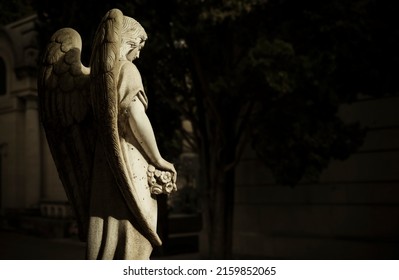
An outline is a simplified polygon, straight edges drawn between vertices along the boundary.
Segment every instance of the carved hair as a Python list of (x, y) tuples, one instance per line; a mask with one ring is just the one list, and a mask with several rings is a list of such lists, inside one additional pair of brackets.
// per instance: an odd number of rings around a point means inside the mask
[[(147, 35), (144, 29), (140, 24), (140, 23), (135, 20), (132, 18), (125, 16), (123, 18), (122, 26), (122, 30), (121, 34), (122, 40), (133, 40), (134, 42), (138, 41), (139, 44), (146, 40), (147, 40)], [(136, 40), (139, 39), (141, 40)]]

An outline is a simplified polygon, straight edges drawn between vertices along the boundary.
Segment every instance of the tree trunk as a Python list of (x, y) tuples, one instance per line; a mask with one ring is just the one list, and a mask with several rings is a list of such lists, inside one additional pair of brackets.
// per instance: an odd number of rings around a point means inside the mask
[[(211, 157), (214, 161), (210, 166), (211, 170), (209, 170), (210, 180), (209, 179), (210, 184), (209, 188), (210, 192), (208, 197), (209, 201), (209, 212), (207, 216), (209, 220), (205, 222), (209, 223), (209, 257), (212, 259), (232, 259), (233, 235), (233, 217), (234, 201), (235, 179), (235, 173), (233, 168), (226, 170), (227, 166), (232, 163), (235, 157), (235, 146), (233, 141), (224, 141), (224, 147), (217, 146), (213, 147), (220, 151), (219, 158), (215, 152)], [(225, 136), (224, 139), (233, 139)]]
[[(197, 100), (198, 127), (197, 128), (200, 132), (199, 142), (200, 162), (200, 172), (202, 191), (202, 199), (203, 231), (206, 235), (202, 241), (206, 244), (201, 244), (204, 252), (203, 257), (214, 259), (226, 259), (232, 257), (233, 205), (234, 207), (234, 169), (225, 170), (227, 166), (234, 162), (236, 154), (235, 131), (235, 121), (237, 112), (230, 106), (222, 100), (211, 94), (207, 74), (203, 70), (199, 53), (195, 46), (200, 45), (197, 43), (198, 37), (187, 39), (191, 48), (191, 53), (193, 61), (193, 80), (197, 87), (194, 93)], [(228, 109), (225, 111), (219, 111), (221, 103), (225, 103), (223, 107)]]
[(221, 179), (213, 187), (215, 195), (211, 202), (212, 204), (213, 213), (211, 213), (211, 219), (210, 224), (211, 228), (210, 245), (210, 259), (232, 259), (232, 248), (233, 222), (234, 188), (234, 172), (232, 171), (221, 173)]

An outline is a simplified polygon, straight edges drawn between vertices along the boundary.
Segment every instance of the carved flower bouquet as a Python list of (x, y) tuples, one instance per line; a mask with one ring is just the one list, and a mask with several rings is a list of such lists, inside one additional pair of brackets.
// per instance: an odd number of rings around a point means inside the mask
[(172, 192), (177, 190), (176, 184), (172, 182), (173, 176), (172, 172), (167, 171), (163, 171), (156, 169), (153, 165), (149, 165), (148, 168), (147, 175), (151, 193), (156, 195), (164, 193), (165, 194), (169, 194)]

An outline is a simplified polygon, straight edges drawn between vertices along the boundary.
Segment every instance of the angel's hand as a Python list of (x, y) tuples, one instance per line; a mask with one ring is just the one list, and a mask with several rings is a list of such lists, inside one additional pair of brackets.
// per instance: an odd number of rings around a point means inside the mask
[(177, 175), (176, 169), (175, 168), (173, 164), (167, 161), (162, 158), (158, 160), (153, 164), (157, 167), (157, 168), (161, 170), (170, 171), (173, 175), (173, 183), (176, 183)]

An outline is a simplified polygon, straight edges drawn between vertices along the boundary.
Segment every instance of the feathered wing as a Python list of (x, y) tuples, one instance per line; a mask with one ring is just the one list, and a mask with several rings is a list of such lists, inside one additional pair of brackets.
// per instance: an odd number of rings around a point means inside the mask
[(61, 180), (69, 200), (73, 207), (78, 222), (80, 238), (85, 241), (87, 232), (88, 222), (91, 170), (93, 165), (93, 149), (96, 136), (93, 127), (92, 110), (90, 104), (90, 79), (89, 74), (90, 70), (81, 63), (81, 54), (82, 44), (80, 36), (76, 31), (70, 28), (65, 28), (57, 31), (51, 38), (43, 58), (38, 80), (38, 91), (40, 111), (40, 115), (50, 149)]
[(104, 147), (108, 163), (116, 180), (118, 186), (128, 207), (135, 218), (140, 229), (143, 234), (153, 245), (157, 246), (161, 245), (161, 241), (154, 228), (146, 217), (145, 211), (145, 207), (139, 199), (140, 195), (134, 185), (124, 158), (118, 128), (119, 104), (119, 99), (117, 89), (117, 81), (119, 73), (119, 58), (121, 34), (123, 15), (121, 11), (117, 9), (112, 9), (104, 17), (96, 33), (91, 60), (91, 92), (94, 116), (96, 121), (101, 127), (101, 131), (98, 135)]

